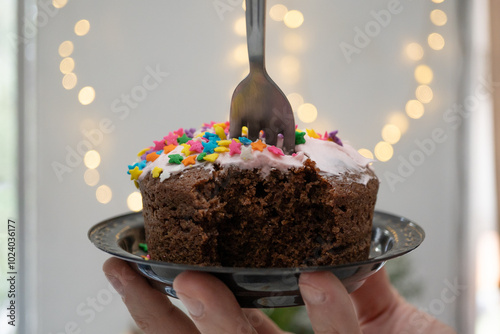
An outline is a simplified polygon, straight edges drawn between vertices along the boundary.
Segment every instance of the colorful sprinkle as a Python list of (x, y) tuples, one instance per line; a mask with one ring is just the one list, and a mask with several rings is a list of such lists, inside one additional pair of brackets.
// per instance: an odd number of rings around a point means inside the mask
[(160, 155), (155, 152), (151, 152), (153, 153), (149, 153), (146, 157), (146, 161), (151, 162), (155, 161)]
[(307, 132), (296, 131), (295, 134), (295, 145), (305, 144), (306, 142), (305, 138), (304, 137), (306, 133)]
[(312, 129), (306, 129), (308, 136), (312, 138), (319, 139), (320, 139), (320, 136)]
[(129, 170), (131, 177), (130, 179), (133, 180), (137, 180), (142, 173), (142, 169), (141, 171), (137, 165), (134, 169)]
[(242, 134), (245, 136), (249, 135), (248, 134), (248, 128), (247, 126), (243, 126), (242, 129)]
[(184, 166), (193, 165), (196, 163), (196, 155), (192, 155), (182, 160), (182, 163)]
[(166, 136), (165, 135), (164, 139), (167, 145), (173, 145), (177, 146), (178, 144), (177, 140), (178, 136), (175, 134), (171, 132)]
[(166, 155), (167, 154), (174, 150), (177, 146), (173, 144), (171, 144), (169, 145), (164, 147), (163, 151)]
[(169, 163), (177, 164), (181, 164), (183, 159), (182, 155), (178, 154), (168, 155), (169, 159)]
[(235, 141), (237, 140), (233, 139), (231, 143), (229, 145), (230, 152), (230, 156), (232, 156), (236, 154), (240, 154), (241, 152), (241, 148), (242, 144)]
[(197, 156), (197, 161), (203, 161), (205, 156), (208, 154), (205, 152), (202, 153)]
[(223, 153), (228, 152), (231, 150), (227, 147), (223, 146), (221, 147), (217, 147), (213, 150), (218, 153)]
[(337, 136), (338, 130), (334, 131), (333, 131), (328, 134), (328, 138), (337, 144), (341, 146), (343, 146), (343, 144), (341, 140)]
[(229, 145), (231, 142), (231, 140), (219, 140), (221, 141), (217, 141), (217, 144), (220, 146), (229, 146)]
[(240, 137), (238, 138), (241, 143), (245, 145), (249, 145), (253, 142), (251, 140), (245, 137)]
[(191, 142), (190, 146), (191, 144), (190, 150), (193, 152), (201, 153), (203, 150), (203, 146), (201, 142), (199, 141), (194, 141), (192, 140), (187, 143), (189, 143)]
[(165, 141), (163, 140), (159, 140), (161, 141), (154, 141), (154, 145), (155, 144), (153, 148), (154, 151), (163, 150), (164, 145), (165, 147)]
[(183, 144), (187, 143), (190, 139), (191, 138), (188, 138), (186, 134), (183, 134), (181, 137), (177, 138), (178, 145), (179, 144)]
[(137, 189), (141, 188), (139, 186), (139, 184), (136, 179), (135, 181), (134, 179), (134, 184)]
[(268, 151), (269, 151), (274, 154), (280, 156), (284, 156), (284, 155), (283, 151), (279, 148), (275, 146), (269, 146), (267, 147)]
[(149, 148), (145, 148), (138, 153), (137, 156), (140, 157), (151, 149), (151, 147), (147, 147)]
[(214, 141), (208, 141), (210, 142), (202, 143), (203, 147), (204, 147), (203, 152), (208, 153), (214, 153), (214, 149), (217, 147), (217, 143)]
[(193, 138), (194, 134), (196, 131), (196, 129), (194, 128), (190, 128), (192, 129), (185, 129), (185, 131), (184, 131), (187, 136), (191, 138)]
[(192, 154), (192, 151), (191, 153), (190, 148), (191, 146), (187, 144), (182, 144), (183, 148), (184, 147), (181, 151), (181, 153), (182, 153), (186, 156), (188, 156)]
[(158, 178), (163, 171), (163, 169), (161, 167), (155, 166), (152, 171), (152, 177), (154, 178)]
[(212, 153), (214, 154), (205, 155), (203, 159), (205, 160), (213, 163), (218, 158), (219, 154), (217, 153)]
[(253, 150), (257, 150), (261, 152), (262, 152), (264, 148), (266, 148), (267, 145), (262, 142), (263, 141), (259, 139), (257, 142), (252, 142), (251, 144), (251, 148), (252, 146)]
[(240, 157), (245, 161), (254, 159), (254, 157), (252, 153), (252, 147), (250, 146), (242, 146), (241, 148), (241, 152)]
[(139, 243), (139, 248), (144, 251), (146, 252), (148, 251), (148, 247), (146, 243)]
[(227, 138), (223, 128), (221, 126), (217, 125), (215, 125), (214, 128), (215, 132), (221, 140), (225, 140)]
[(183, 136), (184, 132), (184, 129), (183, 128), (179, 128), (179, 129), (173, 132), (179, 137)]

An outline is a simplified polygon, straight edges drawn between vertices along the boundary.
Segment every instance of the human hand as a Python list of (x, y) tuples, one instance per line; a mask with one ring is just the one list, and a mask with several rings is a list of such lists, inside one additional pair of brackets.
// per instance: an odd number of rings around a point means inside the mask
[[(111, 257), (104, 264), (103, 269), (107, 278), (119, 293), (139, 328), (148, 334), (189, 334), (193, 333), (212, 334), (236, 333), (269, 334), (284, 334), (262, 311), (254, 309), (241, 309), (232, 293), (222, 282), (209, 274), (197, 272), (184, 272), (175, 279), (174, 286), (178, 296), (190, 313), (192, 320), (172, 304), (165, 295), (151, 287), (145, 278), (136, 272), (124, 261)], [(339, 280), (330, 272), (305, 273), (301, 274), (299, 284), (311, 323), (315, 333), (386, 333), (390, 334), (443, 333), (454, 333), (453, 330), (405, 302), (392, 287), (385, 272), (382, 270), (370, 278), (360, 289), (349, 295)]]

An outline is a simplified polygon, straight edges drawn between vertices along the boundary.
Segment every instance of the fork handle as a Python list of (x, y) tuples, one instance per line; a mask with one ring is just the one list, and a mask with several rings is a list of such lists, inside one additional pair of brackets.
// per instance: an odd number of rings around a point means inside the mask
[(264, 55), (265, 53), (265, 28), (266, 0), (246, 0), (246, 19), (247, 41), (250, 66), (250, 69), (256, 69), (265, 70), (265, 65)]

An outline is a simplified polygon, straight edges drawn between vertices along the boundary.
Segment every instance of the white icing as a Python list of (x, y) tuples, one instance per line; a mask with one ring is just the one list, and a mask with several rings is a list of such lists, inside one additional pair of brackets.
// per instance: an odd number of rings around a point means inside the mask
[[(242, 169), (258, 169), (264, 178), (273, 169), (285, 171), (291, 168), (299, 168), (303, 166), (305, 161), (309, 159), (315, 162), (317, 167), (322, 175), (338, 175), (346, 173), (354, 173), (358, 174), (363, 172), (370, 168), (370, 164), (373, 160), (364, 157), (360, 154), (351, 146), (347, 143), (341, 146), (331, 141), (327, 141), (310, 137), (305, 135), (306, 144), (296, 145), (296, 153), (294, 156), (290, 155), (280, 156), (271, 152), (265, 147), (262, 152), (256, 150), (252, 150), (251, 146), (241, 146), (241, 154), (234, 154), (232, 157), (229, 152), (220, 153), (215, 163), (223, 167), (233, 166)], [(148, 162), (139, 178), (139, 182), (157, 166), (164, 169), (160, 176), (160, 181), (163, 181), (173, 175), (190, 168), (202, 168), (214, 171), (213, 163), (205, 161), (198, 161), (193, 165), (184, 166), (183, 164), (175, 164), (169, 163), (169, 155), (176, 154), (185, 155), (181, 152), (184, 147), (180, 145), (167, 154), (162, 153), (154, 162)], [(363, 174), (357, 182), (365, 184), (373, 177), (367, 174)], [(198, 138), (194, 139), (198, 141), (202, 139)]]

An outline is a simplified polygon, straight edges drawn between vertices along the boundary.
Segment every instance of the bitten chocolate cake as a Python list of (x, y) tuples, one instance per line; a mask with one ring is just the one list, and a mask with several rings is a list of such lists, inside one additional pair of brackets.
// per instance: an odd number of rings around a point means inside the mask
[(369, 166), (370, 160), (365, 158), (350, 146), (341, 142), (334, 132), (320, 135), (312, 130), (296, 131), (296, 154), (285, 156), (279, 147), (266, 145), (264, 137), (254, 142), (244, 137), (227, 140), (229, 123), (205, 124), (199, 131), (179, 129), (139, 153), (140, 161), (129, 167), (129, 172), (140, 188), (143, 198), (143, 211), (148, 248), (151, 259), (176, 263), (221, 266), (254, 267), (289, 267), (343, 264), (367, 259), (370, 246), (372, 220), (379, 182)]

